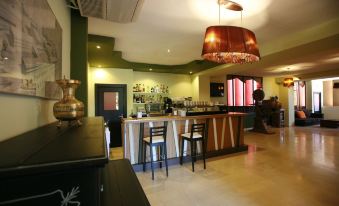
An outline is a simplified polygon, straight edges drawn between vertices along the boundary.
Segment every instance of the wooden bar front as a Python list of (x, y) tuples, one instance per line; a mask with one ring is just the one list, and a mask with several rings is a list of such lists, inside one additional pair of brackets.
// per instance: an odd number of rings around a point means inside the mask
[[(123, 141), (124, 157), (130, 159), (132, 164), (140, 164), (142, 159), (142, 145), (141, 145), (143, 137), (149, 136), (149, 127), (158, 126), (162, 126), (164, 122), (168, 122), (167, 127), (167, 148), (168, 158), (174, 158), (179, 157), (181, 145), (181, 139), (180, 135), (183, 133), (190, 132), (191, 123), (206, 123), (208, 127), (207, 148), (207, 153), (214, 153), (218, 151), (223, 151), (228, 149), (237, 148), (244, 146), (243, 120), (246, 113), (239, 113), (233, 112), (231, 113), (220, 114), (180, 117), (182, 116), (164, 116), (140, 118), (126, 118), (122, 119), (122, 137)], [(188, 152), (190, 155), (190, 147), (185, 145), (184, 150), (184, 156)], [(201, 146), (198, 144), (198, 152), (201, 151)], [(149, 152), (147, 151), (146, 157), (149, 159)]]

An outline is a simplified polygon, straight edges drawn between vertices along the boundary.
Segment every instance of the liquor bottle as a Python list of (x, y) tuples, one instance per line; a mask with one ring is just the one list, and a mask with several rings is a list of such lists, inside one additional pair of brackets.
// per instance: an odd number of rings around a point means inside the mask
[(151, 93), (153, 93), (154, 92), (154, 88), (152, 86), (151, 88)]
[(159, 94), (159, 85), (156, 85), (156, 90), (155, 88), (157, 94), (158, 92)]
[(143, 83), (142, 86), (142, 92), (145, 92), (145, 87)]

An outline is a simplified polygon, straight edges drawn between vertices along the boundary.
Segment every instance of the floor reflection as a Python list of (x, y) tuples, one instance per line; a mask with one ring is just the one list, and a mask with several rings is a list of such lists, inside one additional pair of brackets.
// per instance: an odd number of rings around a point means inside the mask
[(196, 161), (196, 171), (192, 173), (190, 164), (170, 166), (168, 179), (163, 169), (157, 169), (154, 182), (150, 177), (150, 171), (136, 173), (152, 205), (261, 205), (338, 205), (339, 199), (337, 192), (339, 188), (338, 150), (339, 142), (338, 129), (326, 129), (318, 127), (292, 127), (288, 128), (276, 128), (274, 136), (251, 132), (245, 132), (245, 142), (248, 146), (248, 152), (208, 159), (206, 171), (202, 167), (202, 161)]

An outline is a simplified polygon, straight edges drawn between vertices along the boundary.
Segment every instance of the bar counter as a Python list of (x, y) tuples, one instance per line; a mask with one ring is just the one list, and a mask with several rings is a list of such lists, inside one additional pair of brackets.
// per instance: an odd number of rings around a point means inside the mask
[[(149, 136), (149, 128), (155, 126), (163, 126), (166, 121), (167, 123), (167, 150), (168, 158), (178, 158), (180, 153), (179, 149), (180, 148), (181, 139), (180, 134), (190, 132), (191, 124), (196, 123), (206, 123), (206, 128), (208, 128), (206, 132), (207, 142), (206, 149), (207, 153), (207, 157), (237, 152), (246, 150), (248, 146), (244, 145), (243, 120), (246, 113), (232, 112), (229, 113), (193, 116), (164, 116), (135, 118), (123, 118), (121, 123), (122, 129), (122, 133), (124, 157), (130, 160), (132, 164), (142, 164), (142, 154), (143, 156), (142, 140), (144, 137)], [(184, 157), (186, 154), (190, 150), (185, 141), (184, 150)], [(197, 147), (198, 152), (202, 151), (199, 143)], [(155, 149), (153, 153), (155, 160), (157, 157)], [(147, 149), (146, 157), (149, 159), (149, 153)]]

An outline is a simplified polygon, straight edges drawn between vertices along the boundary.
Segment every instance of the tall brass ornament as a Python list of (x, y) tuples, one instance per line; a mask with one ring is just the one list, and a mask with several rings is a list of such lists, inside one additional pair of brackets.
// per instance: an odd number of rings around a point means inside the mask
[(80, 101), (75, 98), (75, 91), (77, 88), (81, 83), (79, 80), (65, 79), (65, 76), (64, 79), (56, 80), (57, 84), (61, 87), (63, 94), (63, 98), (59, 101), (55, 103), (53, 107), (53, 111), (55, 118), (59, 120), (59, 122), (57, 126), (59, 129), (62, 125), (62, 121), (67, 121), (69, 126), (74, 125), (74, 124), (78, 126), (82, 125), (81, 120), (83, 118), (84, 114), (84, 104)]

